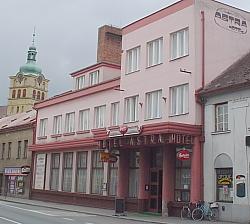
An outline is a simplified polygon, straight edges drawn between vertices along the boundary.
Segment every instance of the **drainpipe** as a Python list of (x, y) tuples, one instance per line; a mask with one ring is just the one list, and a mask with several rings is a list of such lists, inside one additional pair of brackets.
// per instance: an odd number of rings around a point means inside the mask
[[(204, 102), (201, 102), (201, 124), (202, 128), (201, 133), (201, 171), (201, 199), (204, 200), (204, 161), (204, 147), (205, 135), (204, 131), (205, 113), (205, 107)], [(205, 85), (205, 18), (204, 11), (201, 11), (201, 15), (202, 31), (202, 84), (201, 88), (203, 89)]]

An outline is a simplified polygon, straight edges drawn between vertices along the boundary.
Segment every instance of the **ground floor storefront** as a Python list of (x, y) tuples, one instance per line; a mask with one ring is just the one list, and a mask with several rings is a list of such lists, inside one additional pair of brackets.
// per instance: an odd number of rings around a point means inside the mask
[[(82, 143), (82, 145), (69, 143), (56, 147), (56, 145), (32, 146), (33, 154), (33, 184), (31, 197), (35, 199), (103, 208), (115, 209), (115, 199), (124, 199), (126, 210), (131, 211), (147, 211), (157, 213), (161, 213), (167, 216), (178, 216), (181, 208), (184, 203), (191, 202), (196, 202), (202, 198), (202, 155), (200, 137), (200, 127), (185, 125), (181, 126), (168, 124), (164, 126), (150, 126), (137, 133), (130, 134), (129, 130), (124, 133), (117, 135), (115, 129), (111, 130), (108, 135), (98, 135), (91, 144)], [(112, 155), (113, 160), (107, 161), (103, 160), (103, 154)]]

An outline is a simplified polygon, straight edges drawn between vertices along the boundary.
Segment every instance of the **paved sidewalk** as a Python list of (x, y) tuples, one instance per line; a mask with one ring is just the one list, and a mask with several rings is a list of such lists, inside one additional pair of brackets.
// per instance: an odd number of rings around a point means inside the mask
[[(181, 220), (180, 218), (174, 217), (164, 217), (160, 216), (141, 213), (127, 213), (126, 216), (114, 216), (114, 212), (113, 210), (88, 207), (73, 205), (55, 203), (39, 201), (37, 200), (22, 199), (13, 197), (8, 197), (0, 196), (0, 201), (4, 201), (13, 202), (17, 203), (43, 207), (47, 208), (51, 208), (58, 209), (66, 211), (84, 213), (88, 214), (92, 214), (101, 216), (112, 217), (117, 218), (137, 221), (141, 221), (142, 223), (171, 224), (177, 224), (181, 223), (186, 224), (190, 224), (197, 223), (197, 221), (187, 220)], [(202, 221), (201, 224), (206, 224), (210, 223), (211, 224), (211, 222), (207, 221)], [(215, 222), (218, 224), (229, 224), (226, 222)]]

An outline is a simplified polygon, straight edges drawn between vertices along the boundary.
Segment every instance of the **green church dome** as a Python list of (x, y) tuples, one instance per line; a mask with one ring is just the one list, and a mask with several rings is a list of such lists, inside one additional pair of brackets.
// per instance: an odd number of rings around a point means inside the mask
[(42, 73), (42, 69), (38, 66), (37, 65), (35, 62), (27, 62), (25, 65), (21, 66), (19, 71), (22, 73), (29, 73), (40, 74)]

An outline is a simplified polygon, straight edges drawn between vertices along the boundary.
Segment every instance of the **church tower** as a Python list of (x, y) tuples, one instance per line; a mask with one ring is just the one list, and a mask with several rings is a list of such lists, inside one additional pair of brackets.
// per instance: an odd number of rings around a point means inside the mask
[(43, 100), (47, 98), (48, 90), (48, 84), (49, 80), (45, 78), (42, 72), (42, 69), (37, 65), (36, 60), (37, 51), (34, 43), (35, 33), (33, 33), (33, 37), (32, 44), (28, 49), (27, 60), (26, 64), (20, 67), (19, 72), (15, 75), (9, 77), (10, 81), (9, 94), (7, 110), (7, 116), (27, 111), (31, 109), (35, 103)]

